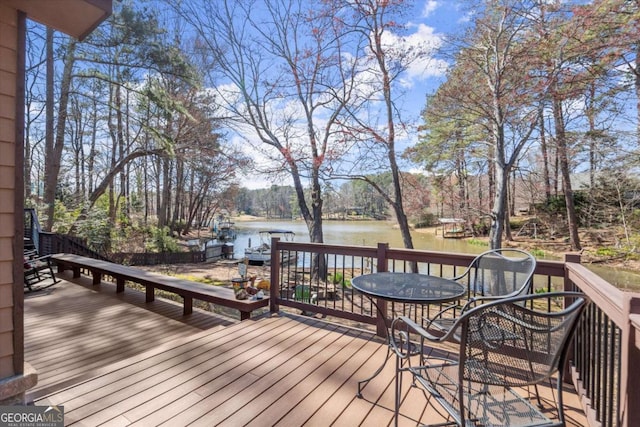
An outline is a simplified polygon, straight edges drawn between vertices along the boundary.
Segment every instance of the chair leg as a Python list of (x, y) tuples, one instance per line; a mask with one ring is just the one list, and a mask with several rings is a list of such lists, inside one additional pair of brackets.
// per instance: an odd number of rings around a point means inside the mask
[[(561, 368), (557, 377), (557, 406), (558, 418), (561, 424), (565, 426), (563, 395), (562, 386), (563, 388), (564, 377)], [(553, 387), (550, 389), (553, 390)]]
[(48, 269), (52, 279), (54, 285), (60, 281), (56, 276), (51, 263), (48, 264)]
[(400, 358), (396, 356), (396, 361), (395, 384), (395, 397), (394, 420), (394, 426), (398, 427), (398, 422), (400, 403), (401, 399), (402, 385), (402, 372), (400, 369), (402, 365)]
[[(534, 384), (534, 389), (536, 397), (537, 403), (537, 407), (541, 410), (543, 409), (543, 405), (541, 401), (538, 386), (537, 384)], [(551, 386), (551, 383), (550, 384)]]
[(37, 270), (33, 269), (30, 269), (24, 272), (24, 284), (30, 293), (34, 290), (32, 286), (34, 283), (38, 283), (40, 280), (39, 274)]

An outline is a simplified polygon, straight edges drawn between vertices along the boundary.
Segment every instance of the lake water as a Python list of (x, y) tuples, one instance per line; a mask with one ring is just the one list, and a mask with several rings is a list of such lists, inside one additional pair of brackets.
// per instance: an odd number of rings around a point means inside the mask
[[(324, 221), (323, 226), (325, 243), (332, 244), (375, 246), (380, 242), (387, 243), (393, 248), (404, 248), (399, 228), (394, 228), (391, 223), (383, 221)], [(237, 238), (233, 241), (235, 258), (243, 258), (245, 248), (259, 245), (261, 242), (258, 231), (272, 229), (285, 229), (295, 232), (295, 242), (309, 242), (308, 232), (304, 221), (248, 221), (235, 223)], [(428, 233), (413, 232), (412, 236), (415, 249), (476, 254), (486, 251), (488, 246), (470, 244), (464, 239), (447, 239)], [(633, 272), (594, 265), (585, 265), (590, 269), (611, 283), (623, 289), (629, 289), (640, 291), (640, 274)]]

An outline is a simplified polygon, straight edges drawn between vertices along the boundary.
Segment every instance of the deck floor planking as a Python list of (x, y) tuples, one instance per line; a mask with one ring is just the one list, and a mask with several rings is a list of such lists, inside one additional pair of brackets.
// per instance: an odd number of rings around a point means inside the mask
[[(25, 300), (25, 344), (26, 360), (33, 363), (43, 380), (30, 395), (38, 405), (61, 404), (65, 406), (65, 424), (77, 426), (181, 425), (224, 426), (250, 425), (319, 426), (393, 425), (395, 358), (389, 358), (385, 370), (363, 388), (363, 399), (356, 397), (357, 382), (371, 374), (384, 360), (388, 352), (384, 341), (370, 332), (304, 316), (277, 315), (239, 322), (195, 310), (193, 315), (183, 316), (181, 304), (160, 299), (146, 305), (143, 293), (129, 289), (123, 294), (115, 294), (115, 285), (107, 284), (92, 286), (89, 279), (66, 279), (53, 291)], [(424, 394), (405, 376), (399, 426), (444, 421), (438, 405), (428, 405)], [(574, 394), (564, 393), (570, 427), (584, 425), (584, 418)], [(541, 391), (549, 394), (548, 386)]]

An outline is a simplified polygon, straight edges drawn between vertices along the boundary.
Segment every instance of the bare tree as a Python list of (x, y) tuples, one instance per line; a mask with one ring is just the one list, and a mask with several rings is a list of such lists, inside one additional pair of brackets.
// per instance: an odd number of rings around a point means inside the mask
[(64, 59), (64, 69), (60, 84), (60, 96), (57, 107), (57, 117), (55, 113), (56, 107), (54, 97), (56, 78), (55, 80), (54, 32), (53, 28), (46, 28), (46, 116), (44, 174), (44, 203), (46, 207), (46, 215), (44, 226), (44, 230), (51, 231), (54, 219), (55, 194), (57, 185), (64, 141), (64, 128), (66, 124), (67, 106), (75, 57), (74, 54), (76, 41), (69, 38), (67, 45), (67, 52)]
[[(333, 138), (338, 118), (349, 95), (348, 80), (353, 71), (343, 68), (340, 35), (343, 29), (334, 18), (331, 5), (309, 3), (301, 0), (282, 0), (270, 2), (230, 1), (220, 2), (176, 2), (181, 14), (197, 32), (196, 53), (205, 59), (209, 72), (208, 84), (214, 87), (220, 99), (225, 102), (225, 112), (228, 124), (236, 130), (256, 152), (278, 166), (260, 170), (264, 175), (285, 173), (293, 182), (300, 212), (307, 225), (311, 242), (323, 242), (322, 221), (323, 202), (321, 176), (330, 160), (344, 151), (344, 147), (335, 144)], [(305, 189), (310, 188), (310, 200), (306, 198)]]
[[(359, 81), (364, 82), (346, 103), (342, 121), (342, 137), (346, 141), (353, 141), (355, 148), (349, 158), (345, 158), (337, 176), (365, 181), (381, 195), (393, 210), (401, 232), (405, 248), (414, 248), (403, 200), (404, 179), (399, 162), (398, 142), (409, 126), (404, 120), (399, 101), (401, 95), (398, 79), (416, 59), (420, 59), (428, 54), (428, 47), (410, 49), (406, 46), (396, 46), (392, 37), (401, 37), (402, 28), (399, 23), (402, 19), (402, 13), (406, 8), (405, 2), (382, 2), (375, 0), (361, 0), (346, 2), (337, 0), (335, 4), (344, 7), (346, 19), (344, 25), (353, 29), (355, 40), (351, 44), (357, 48), (353, 61), (359, 74)], [(376, 172), (389, 172), (392, 180), (390, 187), (381, 186), (375, 179)]]
[(26, 45), (26, 52), (30, 66), (26, 71), (27, 75), (25, 93), (25, 133), (24, 156), (24, 177), (25, 199), (27, 203), (34, 201), (40, 195), (38, 189), (34, 186), (33, 178), (37, 184), (37, 176), (33, 176), (39, 169), (36, 164), (36, 149), (42, 146), (45, 136), (45, 131), (39, 132), (38, 122), (45, 113), (46, 104), (37, 91), (38, 83), (44, 73), (41, 66), (46, 60), (46, 54), (51, 53), (48, 49), (43, 50), (37, 47), (43, 43), (45, 36), (33, 25), (29, 25), (27, 34), (29, 41)]

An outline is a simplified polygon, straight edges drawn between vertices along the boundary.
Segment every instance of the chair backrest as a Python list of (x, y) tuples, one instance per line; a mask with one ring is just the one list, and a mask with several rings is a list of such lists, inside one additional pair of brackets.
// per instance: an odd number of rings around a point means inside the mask
[(517, 249), (504, 248), (487, 251), (477, 256), (470, 265), (468, 271), (469, 289), (470, 297), (480, 296), (487, 297), (510, 297), (529, 293), (532, 286), (532, 278), (536, 265), (536, 258), (527, 252)]
[(551, 293), (521, 296), (503, 299), (482, 305), (467, 312), (459, 319), (456, 325), (460, 328), (460, 379), (493, 385), (512, 387), (539, 383), (550, 377), (564, 365), (569, 342), (581, 314), (588, 302), (588, 298), (582, 294), (570, 292)]

